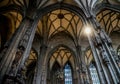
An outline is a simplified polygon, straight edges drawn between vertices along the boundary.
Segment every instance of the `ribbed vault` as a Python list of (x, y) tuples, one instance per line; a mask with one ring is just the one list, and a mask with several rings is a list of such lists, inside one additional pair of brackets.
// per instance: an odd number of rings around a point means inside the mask
[[(22, 66), (22, 64), (21, 59), (22, 61), (26, 60), (25, 61), (23, 65), (27, 68), (22, 67), (24, 73), (29, 79), (27, 80), (28, 84), (30, 84), (29, 80), (33, 81), (33, 75), (39, 74), (37, 82), (43, 81), (46, 76), (47, 65), (51, 71), (54, 66), (62, 67), (63, 68), (67, 62), (69, 62), (71, 67), (77, 72), (73, 75), (76, 75), (81, 69), (79, 68), (85, 68), (82, 66), (85, 62), (89, 67), (89, 65), (93, 59), (92, 50), (90, 49), (86, 49), (89, 45), (86, 34), (85, 34), (84, 30), (84, 26), (86, 26), (86, 23), (93, 23), (90, 25), (98, 27), (100, 25), (110, 37), (114, 41), (113, 44), (114, 45), (118, 47), (117, 52), (119, 56), (120, 50), (119, 41), (120, 29), (120, 12), (116, 10), (109, 8), (111, 9), (107, 8), (116, 5), (116, 8), (120, 6), (117, 5), (120, 4), (120, 0), (0, 0), (0, 34), (0, 50), (4, 49), (4, 45), (7, 41), (8, 39), (12, 38), (7, 45), (7, 48), (5, 47), (6, 50), (5, 59), (2, 63), (2, 68), (0, 69), (4, 72), (3, 75), (7, 73), (7, 68), (11, 68), (12, 64), (12, 62), (10, 61), (16, 60), (17, 54), (17, 52), (21, 46), (25, 49), (21, 49), (22, 53), (20, 60)], [(97, 52), (99, 56), (99, 50), (96, 49), (100, 47), (100, 45), (96, 46), (95, 43), (94, 43), (96, 39), (92, 39), (93, 45), (95, 45), (96, 51)], [(95, 33), (93, 35), (97, 38), (97, 34), (98, 36), (98, 40), (103, 38), (99, 37), (98, 33), (95, 29)], [(15, 35), (14, 35), (16, 31), (19, 28), (23, 29), (23, 31), (21, 31)], [(102, 4), (106, 5), (106, 7), (96, 7), (97, 5), (101, 6), (99, 5)], [(30, 51), (31, 45), (34, 49), (35, 48), (36, 52), (33, 50)], [(108, 52), (107, 47), (106, 47), (102, 46), (102, 47), (106, 49), (106, 52)], [(5, 58), (4, 57), (0, 56), (0, 60)], [(103, 40), (101, 44), (105, 45)], [(19, 66), (16, 61), (16, 66), (19, 67)], [(108, 47), (111, 47), (108, 42)], [(100, 12), (96, 14), (97, 11), (101, 11)], [(96, 20), (98, 21), (98, 25), (95, 24), (97, 24)], [(6, 66), (4, 68), (4, 62)], [(24, 56), (26, 58), (23, 60)], [(39, 76), (41, 77), (39, 81)], [(103, 51), (101, 50), (100, 54)], [(24, 25), (24, 21), (26, 22)], [(83, 56), (83, 60), (81, 60), (82, 58)], [(35, 62), (39, 62), (38, 64)], [(57, 64), (56, 66), (55, 64), (56, 62)], [(37, 71), (38, 69), (38, 73), (36, 73)], [(56, 7), (58, 8), (53, 8)], [(39, 21), (38, 23), (36, 22)], [(37, 25), (37, 30), (36, 28)], [(16, 36), (15, 38), (13, 37)], [(37, 67), (35, 66), (38, 65)]]
[(66, 10), (60, 9), (53, 11), (49, 13), (45, 16), (43, 18), (41, 21), (40, 23), (39, 21), (37, 32), (38, 34), (39, 32), (40, 36), (42, 36), (46, 34), (48, 40), (49, 39), (50, 39), (58, 33), (60, 32), (64, 32), (63, 31), (68, 34), (75, 40), (77, 40), (80, 36), (83, 24), (82, 20), (76, 15), (73, 13)]
[(97, 14), (97, 17), (96, 17), (101, 26), (106, 32), (109, 36), (112, 32), (116, 31), (119, 32), (120, 32), (120, 13), (119, 12), (108, 9), (106, 9)]
[(59, 47), (51, 56), (49, 60), (49, 63), (47, 63), (51, 65), (49, 65), (50, 69), (51, 70), (55, 62), (56, 63), (57, 62), (60, 66), (60, 67), (64, 68), (64, 67), (66, 63), (70, 63), (73, 69), (75, 67), (73, 55), (69, 50), (63, 47)]

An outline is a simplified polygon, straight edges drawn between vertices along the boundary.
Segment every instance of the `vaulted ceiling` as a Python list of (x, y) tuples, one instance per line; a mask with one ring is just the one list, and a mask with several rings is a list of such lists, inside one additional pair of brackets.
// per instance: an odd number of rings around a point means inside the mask
[[(12, 25), (9, 26), (10, 30), (8, 34), (11, 36), (13, 34), (20, 24), (20, 23), (22, 20), (29, 12), (28, 10), (32, 10), (30, 9), (33, 8), (38, 12), (43, 9), (49, 6), (57, 4), (67, 4), (70, 6), (73, 6), (74, 10), (75, 11), (71, 11), (72, 9), (72, 7), (70, 7), (67, 9), (61, 5), (57, 8), (54, 8), (54, 10), (52, 10), (48, 8), (49, 12), (45, 13), (42, 18), (40, 18), (37, 28), (36, 34), (44, 38), (44, 40), (46, 43), (47, 44), (53, 48), (57, 47), (56, 46), (64, 44), (74, 51), (75, 46), (80, 45), (85, 48), (89, 47), (88, 42), (86, 36), (84, 32), (84, 26), (85, 22), (84, 18), (86, 17), (90, 17), (89, 13), (90, 14), (96, 13), (95, 14), (97, 15), (95, 17), (100, 24), (102, 28), (104, 28), (108, 35), (111, 35), (112, 32), (116, 32), (120, 33), (120, 14), (119, 9), (120, 9), (118, 5), (120, 5), (120, 1), (118, 0), (0, 0), (0, 14), (3, 15), (11, 21), (8, 22)], [(108, 6), (105, 8), (103, 7), (102, 9), (102, 4), (106, 4), (106, 3), (111, 5), (112, 6), (116, 5), (116, 7), (117, 9), (113, 11), (113, 9)], [(80, 12), (78, 14), (78, 8)], [(87, 56), (90, 52), (88, 51), (88, 54), (86, 54)], [(99, 9), (101, 10), (96, 10)], [(58, 58), (53, 58), (56, 59)], [(83, 17), (82, 15), (83, 13)]]

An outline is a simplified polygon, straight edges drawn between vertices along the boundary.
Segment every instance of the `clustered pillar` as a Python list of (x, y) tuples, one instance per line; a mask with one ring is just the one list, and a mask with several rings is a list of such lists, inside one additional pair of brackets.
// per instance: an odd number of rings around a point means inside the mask
[(117, 63), (118, 62), (117, 57), (119, 56), (116, 56), (114, 49), (112, 47), (112, 43), (110, 39), (103, 29), (101, 29), (99, 25), (95, 19), (93, 18), (95, 17), (90, 17), (92, 18), (89, 18), (90, 23), (94, 24), (93, 28), (94, 28), (92, 32), (91, 31), (91, 35), (88, 35), (88, 39), (91, 47), (91, 49), (93, 53), (94, 58), (97, 66), (98, 73), (100, 80), (101, 84), (119, 84), (120, 82), (120, 70)]
[(87, 84), (89, 80), (87, 78), (87, 73), (89, 73), (87, 70), (86, 65), (84, 61), (83, 52), (82, 54), (81, 46), (77, 45), (79, 46), (76, 46), (77, 58), (78, 56), (77, 60), (78, 58), (77, 63), (78, 61), (77, 65), (78, 64), (77, 66), (79, 66), (78, 69), (78, 75), (79, 73), (78, 78), (78, 84)]
[[(0, 69), (0, 82), (1, 84), (3, 80), (5, 84), (6, 83), (9, 82), (11, 83), (20, 82), (24, 84), (24, 81), (20, 78), (18, 77), (22, 77), (20, 71), (21, 73), (22, 68), (24, 65), (25, 60), (29, 55), (31, 49), (32, 43), (35, 33), (37, 26), (38, 21), (39, 19), (36, 20), (35, 14), (36, 15), (34, 12), (30, 12), (33, 13), (30, 15), (32, 15), (31, 17), (28, 13), (28, 16), (24, 17), (20, 25), (9, 42), (8, 41), (9, 45), (7, 45), (1, 54), (0, 54), (2, 58)], [(14, 81), (15, 79), (19, 81)]]
[(47, 84), (45, 82), (47, 81), (45, 79), (47, 78), (43, 78), (47, 75), (45, 75), (46, 71), (47, 70), (45, 70), (47, 66), (44, 65), (45, 57), (45, 56), (47, 50), (47, 46), (44, 44), (43, 43), (40, 47), (40, 53), (38, 57), (36, 68), (36, 71), (34, 77), (33, 84)]

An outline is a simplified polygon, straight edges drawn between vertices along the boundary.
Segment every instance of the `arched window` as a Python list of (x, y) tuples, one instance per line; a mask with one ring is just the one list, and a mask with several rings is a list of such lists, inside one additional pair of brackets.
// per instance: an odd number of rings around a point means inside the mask
[(93, 84), (100, 84), (100, 83), (97, 72), (96, 67), (95, 68), (94, 64), (91, 64), (89, 68), (90, 70), (90, 72), (92, 79)]
[(69, 64), (66, 64), (64, 70), (64, 74), (65, 80), (64, 78), (65, 84), (72, 84), (72, 72), (71, 68)]

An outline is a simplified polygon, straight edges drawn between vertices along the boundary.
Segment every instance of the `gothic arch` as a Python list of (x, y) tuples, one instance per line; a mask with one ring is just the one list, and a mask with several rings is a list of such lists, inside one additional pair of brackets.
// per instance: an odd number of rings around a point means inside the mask
[[(70, 50), (66, 47), (65, 49), (65, 46), (61, 46), (63, 45), (59, 46), (58, 47), (57, 49), (56, 47), (54, 51), (52, 55), (51, 53), (50, 59), (48, 56), (48, 60), (49, 59), (47, 63), (46, 63), (48, 67), (47, 69), (48, 75), (47, 73), (48, 80), (51, 78), (50, 73), (51, 75), (50, 71), (51, 72), (53, 67), (55, 66), (53, 65), (57, 65), (55, 64), (59, 65), (59, 68), (57, 68), (59, 72), (60, 71), (62, 76), (63, 73), (65, 72), (63, 71), (66, 64), (69, 63), (71, 67), (72, 71), (73, 75), (72, 73), (74, 80), (77, 74), (75, 71), (76, 71), (76, 63), (75, 59), (76, 61), (75, 55), (74, 57), (71, 51), (68, 51)], [(54, 71), (54, 74), (58, 72)], [(60, 74), (58, 73), (57, 75), (59, 76)], [(63, 79), (62, 82), (64, 82)]]
[[(47, 57), (46, 61), (47, 59), (47, 63), (45, 64), (49, 64), (49, 61), (53, 53), (54, 53), (61, 47), (62, 49), (62, 46), (65, 50), (69, 51), (69, 54), (70, 52), (74, 60), (74, 62), (77, 62), (75, 64), (78, 62), (77, 59), (78, 58), (73, 50), (72, 50), (68, 47), (62, 44), (63, 45), (60, 45), (56, 46), (53, 50), (49, 51), (50, 52), (46, 55)], [(66, 62), (65, 61), (65, 63), (66, 63)]]

